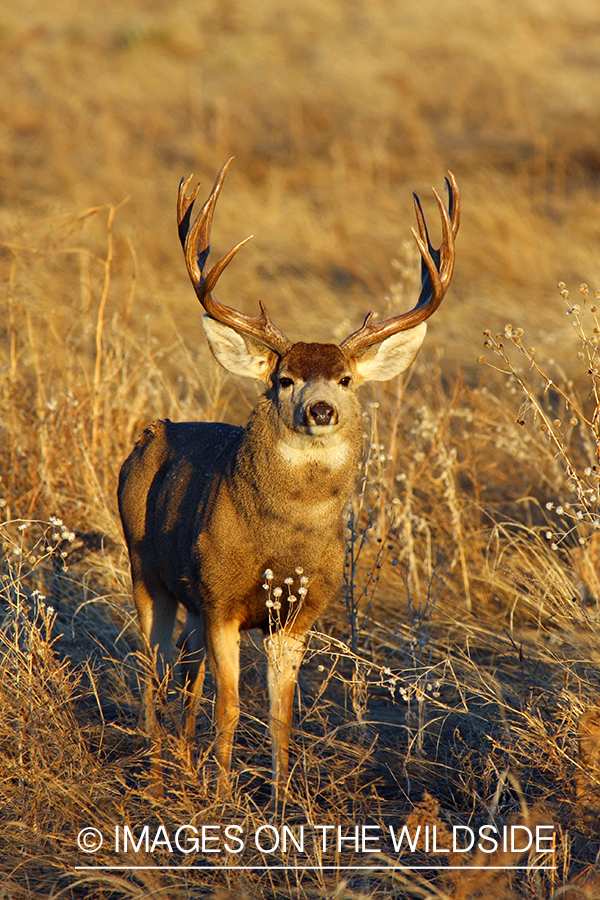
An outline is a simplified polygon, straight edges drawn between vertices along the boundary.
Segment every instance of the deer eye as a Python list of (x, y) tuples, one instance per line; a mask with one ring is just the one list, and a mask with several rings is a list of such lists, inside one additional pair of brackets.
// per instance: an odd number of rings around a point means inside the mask
[(348, 387), (351, 381), (351, 377), (349, 376), (345, 376), (340, 380), (339, 384), (344, 387)]
[(294, 383), (292, 379), (284, 376), (279, 379), (279, 383), (281, 388), (286, 388), (290, 387), (294, 385)]

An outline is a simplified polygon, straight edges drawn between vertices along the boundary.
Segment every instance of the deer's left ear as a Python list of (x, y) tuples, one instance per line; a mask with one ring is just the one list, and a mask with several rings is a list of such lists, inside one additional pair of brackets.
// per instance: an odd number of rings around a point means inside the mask
[(361, 381), (383, 381), (388, 380), (406, 370), (413, 362), (423, 342), (427, 328), (426, 322), (422, 322), (410, 330), (400, 332), (366, 348), (358, 350), (352, 357), (355, 366), (357, 378)]

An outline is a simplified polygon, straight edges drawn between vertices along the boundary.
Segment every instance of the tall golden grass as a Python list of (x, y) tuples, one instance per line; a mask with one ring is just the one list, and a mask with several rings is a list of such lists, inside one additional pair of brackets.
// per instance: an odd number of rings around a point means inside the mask
[[(8, 898), (258, 897), (593, 898), (598, 895), (599, 740), (597, 321), (592, 311), (598, 273), (598, 125), (600, 22), (595, 2), (424, 2), (281, 3), (71, 4), (64, 2), (11, 6), (0, 13), (1, 210), (0, 487), (3, 556), (0, 667), (1, 892)], [(176, 238), (174, 204), (178, 178), (193, 171), (207, 186), (229, 153), (237, 156), (214, 221), (215, 255), (252, 231), (256, 237), (224, 275), (221, 298), (250, 311), (261, 297), (282, 329), (293, 338), (341, 339), (371, 306), (381, 311), (411, 307), (418, 292), (416, 254), (408, 239), (411, 187), (424, 194), (451, 167), (461, 185), (464, 213), (455, 279), (416, 364), (403, 381), (365, 392), (366, 466), (353, 505), (348, 574), (339, 603), (318, 624), (301, 677), (288, 823), (430, 825), (441, 835), (453, 825), (555, 824), (555, 871), (449, 870), (443, 872), (80, 870), (75, 866), (117, 864), (109, 845), (91, 857), (77, 848), (77, 834), (85, 825), (100, 828), (237, 822), (249, 831), (269, 822), (265, 678), (257, 642), (250, 635), (242, 649), (244, 695), (232, 801), (223, 807), (214, 797), (210, 695), (198, 731), (198, 755), (191, 766), (178, 733), (179, 694), (170, 683), (159, 698), (166, 733), (163, 798), (149, 788), (148, 745), (138, 722), (143, 667), (115, 498), (117, 471), (141, 428), (156, 417), (244, 422), (258, 392), (227, 377), (210, 358)], [(540, 859), (511, 853), (468, 858), (472, 865), (527, 865)], [(383, 860), (346, 850), (339, 862), (358, 865)], [(151, 862), (179, 866), (183, 859), (162, 849)], [(562, 299), (554, 286), (560, 279), (571, 289)], [(311, 848), (308, 863), (330, 863)], [(131, 852), (121, 863), (149, 864)], [(265, 864), (256, 849), (243, 862)], [(491, 329), (479, 367), (483, 329)]]

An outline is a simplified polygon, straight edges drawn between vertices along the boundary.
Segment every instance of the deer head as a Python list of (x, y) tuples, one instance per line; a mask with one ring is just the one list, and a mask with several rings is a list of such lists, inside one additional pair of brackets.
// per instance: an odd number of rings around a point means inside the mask
[(366, 380), (389, 380), (409, 367), (422, 344), (426, 331), (426, 321), (440, 305), (452, 277), (455, 258), (454, 240), (460, 224), (460, 199), (455, 179), (450, 172), (446, 179), (449, 201), (448, 211), (434, 189), (434, 194), (440, 211), (443, 239), (438, 251), (431, 244), (419, 198), (414, 194), (418, 231), (412, 230), (422, 258), (422, 288), (415, 308), (376, 324), (373, 309), (368, 313), (361, 328), (351, 334), (339, 345), (298, 342), (294, 344), (274, 326), (262, 301), (260, 315), (251, 317), (220, 303), (212, 293), (219, 277), (234, 256), (250, 237), (239, 243), (208, 270), (211, 226), (216, 204), (231, 158), (222, 168), (207, 200), (192, 225), (191, 214), (200, 185), (196, 186), (188, 199), (185, 195), (192, 176), (180, 183), (177, 212), (178, 228), (190, 278), (204, 310), (203, 325), (213, 354), (224, 367), (235, 374), (257, 378), (269, 387), (267, 394), (278, 406), (281, 419), (295, 432), (322, 436), (338, 427), (346, 400)]

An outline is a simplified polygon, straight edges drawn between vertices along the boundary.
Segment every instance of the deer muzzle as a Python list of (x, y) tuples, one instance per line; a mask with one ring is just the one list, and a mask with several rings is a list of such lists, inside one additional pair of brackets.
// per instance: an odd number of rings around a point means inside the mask
[(323, 426), (337, 424), (338, 420), (338, 413), (334, 406), (330, 403), (324, 400), (318, 400), (307, 407), (305, 417), (307, 425), (314, 425)]

